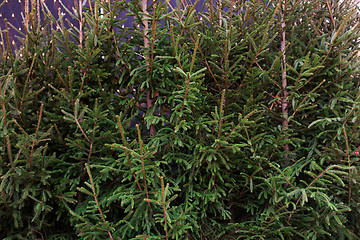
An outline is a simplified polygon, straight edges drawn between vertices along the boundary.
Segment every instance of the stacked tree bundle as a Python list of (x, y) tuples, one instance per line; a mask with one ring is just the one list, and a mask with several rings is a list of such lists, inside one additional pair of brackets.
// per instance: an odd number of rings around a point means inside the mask
[[(360, 92), (358, 74), (359, 25), (356, 5), (350, 1), (337, 2), (317, 0), (289, 1), (209, 1), (189, 3), (178, 1), (178, 5), (168, 1), (114, 1), (94, 0), (87, 7), (74, 0), (75, 12), (68, 11), (72, 21), (54, 15), (44, 1), (38, 1), (24, 16), (25, 33), (16, 48), (2, 48), (0, 59), (1, 98), (0, 145), (0, 238), (7, 239), (312, 239), (357, 239), (360, 229), (359, 200), (359, 129)], [(11, 42), (6, 30), (2, 41)], [(134, 21), (130, 26), (123, 25), (128, 18)]]

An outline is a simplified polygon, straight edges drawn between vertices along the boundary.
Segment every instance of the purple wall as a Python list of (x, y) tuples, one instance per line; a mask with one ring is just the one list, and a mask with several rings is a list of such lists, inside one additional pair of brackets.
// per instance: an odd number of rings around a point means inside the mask
[[(5, 19), (18, 30), (24, 32), (24, 27), (22, 23), (25, 10), (25, 0), (5, 0), (4, 5), (0, 9), (0, 27), (4, 37), (5, 37), (4, 33), (5, 27)], [(60, 8), (65, 15), (64, 17), (70, 20), (72, 19), (60, 3), (60, 0), (47, 0), (43, 0), (46, 4), (49, 9), (56, 18), (58, 15), (58, 9)], [(15, 36), (20, 34), (16, 30), (9, 25), (9, 33), (11, 45), (14, 43), (19, 44), (19, 42)], [(74, 0), (61, 0), (61, 1), (70, 11), (74, 6)], [(200, 0), (196, 7), (196, 11), (200, 11), (202, 7), (205, 0)], [(175, 7), (177, 3), (177, 0), (170, 0), (170, 4)], [(127, 26), (131, 26), (131, 18), (123, 25)], [(83, 0), (88, 7), (89, 0)], [(6, 44), (6, 42), (4, 43), (0, 38), (0, 44)], [(197, 0), (191, 0), (191, 2), (195, 2)], [(118, 17), (123, 17), (122, 15)], [(75, 22), (72, 23), (76, 24)], [(28, 1), (31, 2), (31, 0)], [(76, 1), (79, 2), (79, 0)]]
[[(9, 35), (12, 43), (14, 41), (18, 44), (17, 38), (16, 40), (15, 35), (20, 35), (13, 27), (20, 31), (24, 32), (23, 19), (25, 11), (25, 0), (7, 0), (4, 4), (0, 9), (0, 28), (4, 35), (5, 25), (5, 19), (7, 19), (9, 24)], [(44, 0), (46, 4), (51, 11), (54, 16), (58, 17), (58, 8), (64, 9), (58, 0)], [(74, 6), (74, 0), (61, 0), (64, 5), (70, 9)], [(70, 16), (67, 13), (65, 16), (66, 17)], [(28, 10), (31, 11), (31, 5)], [(66, 12), (65, 9), (61, 11)], [(11, 28), (10, 24), (13, 26)]]

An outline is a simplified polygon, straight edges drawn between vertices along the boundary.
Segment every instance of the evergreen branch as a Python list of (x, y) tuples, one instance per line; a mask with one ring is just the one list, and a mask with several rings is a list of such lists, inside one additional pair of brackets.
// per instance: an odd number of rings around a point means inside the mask
[[(288, 85), (287, 81), (286, 58), (286, 28), (285, 30), (286, 25), (284, 21), (284, 17), (286, 13), (287, 6), (286, 1), (279, 0), (279, 5), (281, 5), (282, 10), (280, 10), (280, 22), (281, 44), (281, 68), (282, 90), (282, 101), (281, 108), (283, 117), (282, 124), (283, 128), (282, 130), (286, 135), (288, 128), (288, 121), (289, 116), (288, 109), (288, 91), (287, 89)], [(290, 150), (290, 146), (287, 142), (284, 146), (285, 156), (284, 154), (285, 162), (285, 166), (289, 165), (288, 156)], [(284, 140), (287, 141), (289, 137), (285, 136)]]
[[(144, 185), (146, 193), (146, 198), (150, 200), (149, 195), (147, 184), (146, 174), (145, 167), (144, 159), (142, 142), (140, 129), (138, 124), (136, 124), (137, 131), (138, 133), (138, 137), (140, 153), (140, 157), (142, 165), (142, 169)], [(150, 202), (148, 202), (149, 207), (151, 210)]]
[[(140, 191), (142, 191), (142, 189), (133, 170), (132, 169), (132, 165), (130, 160), (130, 156), (128, 151), (129, 150), (125, 149), (125, 153), (128, 160), (128, 165), (129, 163), (130, 170), (135, 180)], [(117, 115), (116, 117), (118, 125), (120, 129), (121, 134), (124, 146), (127, 148), (129, 148), (128, 144), (126, 140), (123, 128), (121, 123), (120, 120), (119, 116)]]
[(34, 137), (32, 142), (30, 155), (29, 162), (29, 168), (31, 172), (32, 169), (32, 164), (34, 149), (37, 139), (37, 135), (39, 131), (40, 124), (42, 116), (43, 108), (43, 104), (41, 104), (40, 113), (39, 112), (38, 122), (35, 133)]
[(162, 199), (162, 203), (161, 203), (163, 208), (164, 216), (164, 222), (165, 234), (166, 240), (168, 240), (168, 236), (167, 223), (167, 217), (166, 204), (167, 206), (166, 198), (166, 194), (165, 190), (164, 185), (163, 177), (161, 177), (161, 187)]
[[(283, 209), (287, 207), (285, 206), (283, 206), (280, 208), (275, 212), (273, 217), (272, 217), (263, 231), (261, 235), (264, 235), (265, 231), (269, 228), (270, 224), (274, 221), (275, 218), (277, 218), (277, 213), (281, 211)], [(263, 238), (259, 237), (259, 240)]]
[(351, 177), (352, 179), (351, 169), (350, 148), (348, 141), (348, 139), (345, 127), (343, 124), (342, 129), (344, 133), (345, 140), (346, 146), (346, 153), (348, 165), (349, 169), (348, 168), (349, 180), (349, 188), (348, 199), (348, 203), (350, 204), (352, 193), (352, 184)]
[(225, 104), (225, 97), (226, 89), (224, 89), (222, 93), (222, 95), (220, 105), (220, 112), (218, 126), (219, 126), (218, 129), (218, 135), (217, 137), (219, 138), (221, 134), (221, 131), (223, 119), (224, 113), (223, 108)]
[[(293, 119), (295, 115), (300, 109), (303, 105), (305, 101), (309, 98), (311, 94), (315, 92), (326, 80), (324, 79), (323, 81), (308, 93), (303, 99), (297, 107), (293, 112), (293, 113), (288, 119), (288, 120), (285, 125), (286, 126), (290, 123), (291, 119)], [(284, 133), (283, 129), (282, 129), (276, 139), (276, 145), (279, 142), (280, 138), (283, 134)], [(273, 149), (271, 156), (272, 156), (275, 151), (275, 149)], [(271, 160), (271, 157), (270, 158)]]
[(270, 166), (276, 169), (282, 176), (286, 181), (292, 188), (296, 189), (296, 188), (285, 175), (279, 168), (274, 165), (275, 164), (270, 163)]
[[(85, 163), (85, 166), (90, 179), (92, 192), (92, 196), (93, 196), (98, 210), (101, 216), (101, 218), (104, 224), (107, 224), (103, 213), (100, 207), (100, 205), (97, 198), (97, 194), (95, 190), (95, 186), (93, 180), (88, 163)], [(108, 236), (109, 234), (110, 239), (113, 239), (113, 237), (110, 231), (108, 230), (107, 229)]]
[[(190, 70), (190, 71), (187, 75), (187, 79), (185, 92), (184, 97), (181, 108), (179, 112), (182, 112), (184, 109), (188, 94), (189, 90), (189, 86), (191, 78), (190, 74), (194, 64), (195, 60), (196, 53), (198, 48), (200, 36), (198, 35), (197, 41), (196, 42), (194, 51), (191, 65)], [(167, 153), (169, 151), (170, 145), (174, 138), (176, 133), (176, 128), (177, 128), (180, 121), (180, 119), (181, 115), (179, 115), (177, 119), (171, 139), (165, 149), (165, 153)], [(182, 69), (181, 69), (182, 71), (184, 70)]]

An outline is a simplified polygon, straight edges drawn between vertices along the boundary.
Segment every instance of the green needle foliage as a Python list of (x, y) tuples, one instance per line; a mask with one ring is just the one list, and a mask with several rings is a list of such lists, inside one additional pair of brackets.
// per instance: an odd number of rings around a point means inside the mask
[[(179, 1), (176, 7), (166, 1), (115, 1), (93, 0), (88, 10), (76, 2), (76, 9), (65, 9), (78, 24), (70, 24), (61, 16), (53, 16), (46, 6), (46, 1), (34, 2), (30, 11), (24, 14), (24, 34), (20, 36), (21, 46), (1, 48), (0, 62), (0, 239), (279, 239), (359, 239), (360, 225), (359, 204), (360, 200), (359, 175), (360, 88), (358, 75), (360, 26), (357, 7), (349, 1), (294, 0), (266, 1), (205, 1), (201, 11), (195, 11), (195, 5)], [(8, 28), (0, 36), (10, 44)], [(127, 19), (133, 19), (133, 27), (122, 26)]]

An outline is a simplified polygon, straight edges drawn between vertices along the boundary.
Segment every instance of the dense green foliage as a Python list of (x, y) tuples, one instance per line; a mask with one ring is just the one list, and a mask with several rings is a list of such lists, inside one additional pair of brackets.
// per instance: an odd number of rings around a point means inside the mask
[[(196, 12), (193, 5), (170, 6), (155, 0), (144, 12), (139, 1), (96, 1), (87, 9), (78, 8), (71, 14), (80, 24), (68, 28), (64, 19), (51, 16), (44, 3), (24, 15), (29, 24), (22, 38), (22, 47), (2, 48), (0, 74), (1, 88), (0, 157), (0, 239), (296, 239), (359, 239), (360, 225), (359, 159), (360, 99), (357, 52), (360, 27), (356, 8), (347, 1), (302, 0), (274, 1), (220, 1), (217, 7), (205, 0), (204, 11)], [(121, 12), (134, 19), (134, 28), (122, 27), (124, 20), (119, 18)], [(138, 27), (144, 28), (146, 21), (150, 30), (142, 32)], [(43, 12), (45, 18), (40, 21), (38, 9)], [(104, 15), (99, 14), (100, 7), (104, 9)], [(2, 37), (8, 38), (5, 30)]]

